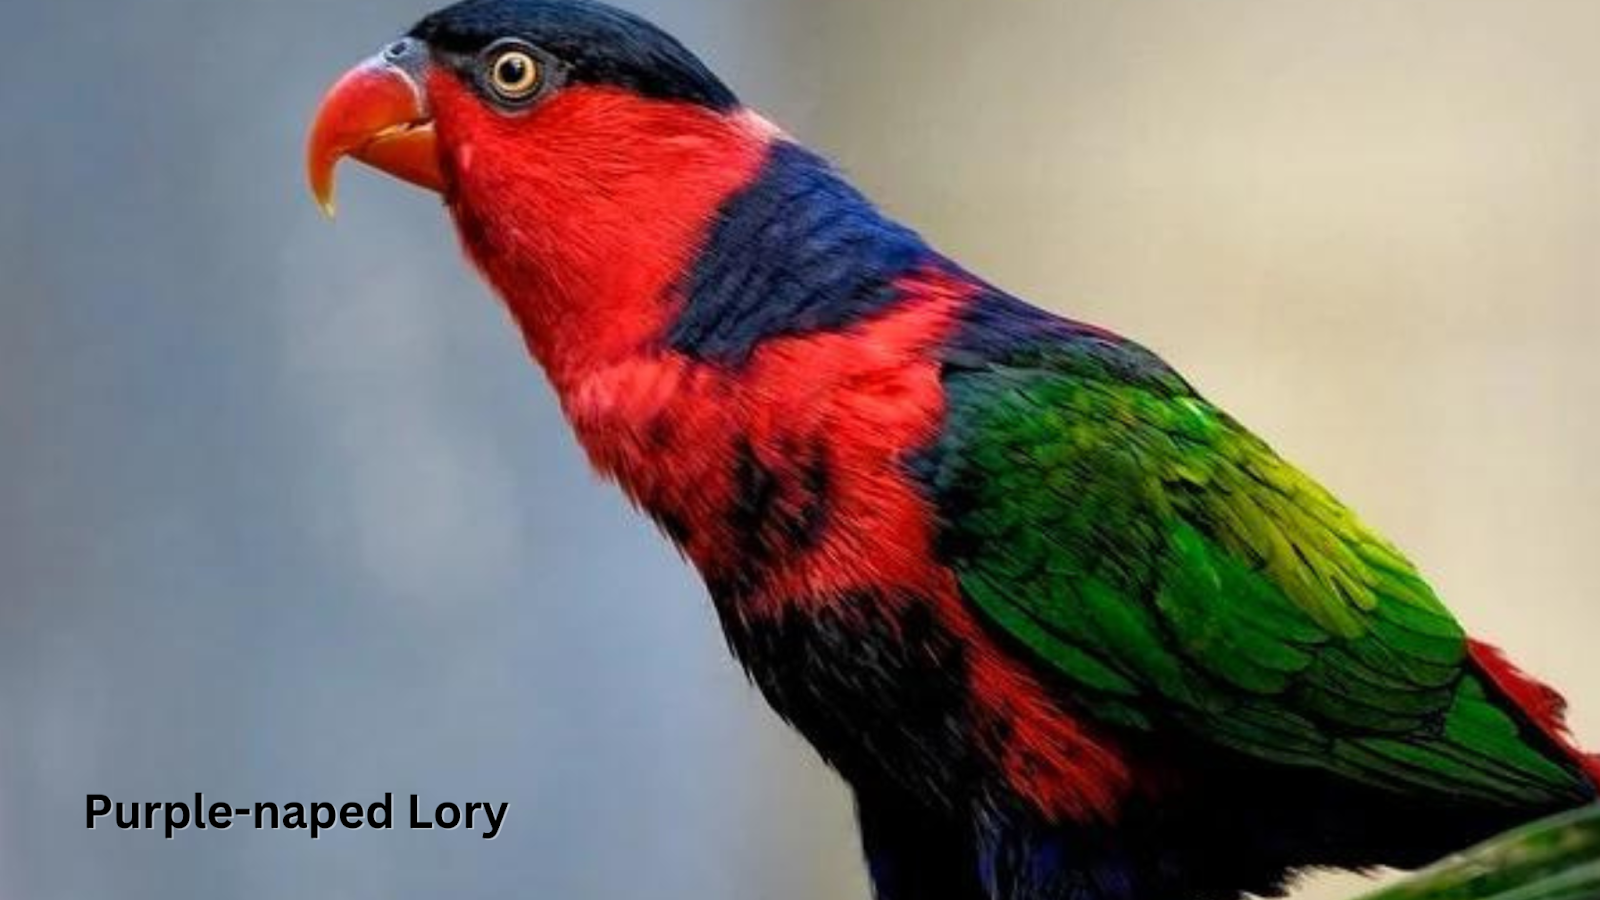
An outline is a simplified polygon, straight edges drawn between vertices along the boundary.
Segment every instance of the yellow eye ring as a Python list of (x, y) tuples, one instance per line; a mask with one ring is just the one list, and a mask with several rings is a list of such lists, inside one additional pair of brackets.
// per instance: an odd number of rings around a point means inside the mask
[(507, 49), (493, 56), (487, 69), (487, 81), (496, 94), (509, 101), (525, 100), (538, 91), (543, 81), (542, 63), (529, 52), (519, 49)]

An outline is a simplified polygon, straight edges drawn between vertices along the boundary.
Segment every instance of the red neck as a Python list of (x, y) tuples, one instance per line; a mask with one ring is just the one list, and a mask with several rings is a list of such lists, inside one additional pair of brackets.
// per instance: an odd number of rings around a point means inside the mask
[(565, 400), (587, 378), (654, 347), (679, 305), (672, 292), (690, 265), (718, 209), (728, 197), (755, 177), (774, 132), (749, 112), (725, 115), (690, 105), (655, 102), (613, 88), (571, 87), (522, 117), (508, 117), (488, 110), (453, 79), (439, 76), (429, 88), (452, 188), (448, 200), (468, 255), (505, 299), (533, 352)]

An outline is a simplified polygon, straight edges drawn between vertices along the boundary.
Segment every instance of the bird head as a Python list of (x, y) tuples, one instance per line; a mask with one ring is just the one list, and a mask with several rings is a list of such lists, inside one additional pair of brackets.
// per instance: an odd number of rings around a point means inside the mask
[[(694, 107), (708, 114), (727, 114), (741, 109), (735, 95), (680, 43), (645, 20), (624, 11), (587, 0), (467, 0), (427, 16), (404, 35), (352, 69), (330, 89), (312, 129), (307, 162), (314, 196), (326, 211), (333, 210), (335, 166), (347, 155), (422, 187), (445, 193), (474, 144), (484, 139), (522, 144), (509, 148), (512, 164), (540, 143), (618, 135), (619, 114), (635, 113), (634, 126), (660, 124), (637, 116), (655, 107)], [(586, 123), (570, 118), (571, 106), (598, 106), (610, 115), (610, 127), (595, 129), (602, 134), (571, 133)], [(563, 107), (568, 116), (552, 114), (551, 106)]]
[(307, 162), (312, 193), (326, 211), (333, 212), (335, 166), (347, 156), (443, 196), (469, 255), (512, 308), (530, 344), (548, 370), (561, 365), (558, 342), (589, 355), (617, 351), (659, 329), (663, 313), (654, 302), (691, 261), (696, 242), (727, 197), (753, 177), (777, 131), (743, 107), (733, 93), (675, 38), (633, 14), (587, 0), (467, 0), (431, 14), (340, 78), (328, 92), (311, 128)]

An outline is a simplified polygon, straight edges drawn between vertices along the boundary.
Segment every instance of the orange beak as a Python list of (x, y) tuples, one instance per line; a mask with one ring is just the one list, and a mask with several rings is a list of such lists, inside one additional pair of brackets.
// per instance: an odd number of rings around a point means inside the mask
[(335, 168), (343, 157), (350, 156), (405, 181), (441, 193), (445, 187), (439, 164), (437, 142), (423, 87), (411, 73), (390, 61), (393, 57), (380, 55), (361, 63), (338, 80), (325, 97), (312, 125), (307, 152), (308, 175), (313, 196), (327, 215), (334, 216)]

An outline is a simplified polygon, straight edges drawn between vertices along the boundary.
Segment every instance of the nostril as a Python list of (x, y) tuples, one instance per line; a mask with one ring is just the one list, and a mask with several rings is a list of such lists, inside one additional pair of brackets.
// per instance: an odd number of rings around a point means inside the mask
[(383, 54), (386, 59), (390, 61), (397, 61), (406, 57), (411, 50), (414, 42), (409, 38), (402, 38), (390, 44), (384, 49)]

